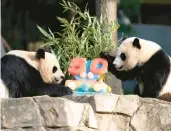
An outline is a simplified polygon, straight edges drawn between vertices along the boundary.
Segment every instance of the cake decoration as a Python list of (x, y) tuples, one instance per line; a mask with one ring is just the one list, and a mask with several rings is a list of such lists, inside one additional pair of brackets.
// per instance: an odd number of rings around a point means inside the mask
[(73, 90), (73, 94), (76, 95), (89, 95), (106, 93), (110, 93), (111, 91), (111, 87), (110, 87), (103, 81), (104, 79), (104, 77), (107, 72), (108, 67), (108, 63), (105, 59), (101, 58), (97, 58), (93, 60), (86, 60), (86, 58), (73, 58), (71, 61), (71, 62), (68, 69), (68, 73), (74, 76), (75, 80), (67, 80), (65, 83), (65, 85), (69, 87)]

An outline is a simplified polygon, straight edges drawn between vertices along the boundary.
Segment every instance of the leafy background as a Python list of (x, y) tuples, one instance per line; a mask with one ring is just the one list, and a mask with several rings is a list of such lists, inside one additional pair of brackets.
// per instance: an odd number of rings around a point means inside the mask
[[(53, 33), (49, 28), (48, 32), (43, 29), (39, 26), (38, 27), (45, 37), (45, 39), (46, 43), (42, 46), (51, 46), (53, 47), (53, 51), (56, 56), (58, 56), (58, 59), (61, 64), (62, 68), (62, 69), (66, 74), (70, 61), (75, 57), (82, 57), (92, 59), (99, 57), (99, 55), (101, 51), (110, 52), (116, 48), (117, 43), (113, 44), (113, 32), (117, 31), (118, 27), (119, 29), (119, 24), (116, 22), (111, 22), (113, 23), (107, 25), (104, 20), (102, 16), (98, 19), (97, 17), (90, 16), (89, 11), (86, 9), (82, 12), (79, 7), (75, 4), (71, 2), (67, 2), (63, 0), (61, 4), (64, 10), (64, 12), (69, 10), (73, 12), (73, 17), (70, 21), (65, 18), (57, 17), (57, 18), (60, 22), (63, 29), (61, 32), (57, 32)], [(55, 34), (59, 35), (56, 37), (53, 35)]]

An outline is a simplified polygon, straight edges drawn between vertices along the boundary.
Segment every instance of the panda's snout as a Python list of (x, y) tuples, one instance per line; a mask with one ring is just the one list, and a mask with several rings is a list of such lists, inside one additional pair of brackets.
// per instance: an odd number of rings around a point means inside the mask
[(112, 63), (115, 68), (116, 66), (116, 62), (114, 60), (113, 63)]
[(54, 81), (55, 83), (59, 83), (65, 79), (65, 76), (63, 75), (59, 75), (54, 77)]
[(65, 76), (60, 76), (60, 77), (62, 80), (65, 79)]
[(56, 82), (57, 81), (60, 81), (66, 78), (65, 77), (64, 75), (61, 76), (55, 77)]

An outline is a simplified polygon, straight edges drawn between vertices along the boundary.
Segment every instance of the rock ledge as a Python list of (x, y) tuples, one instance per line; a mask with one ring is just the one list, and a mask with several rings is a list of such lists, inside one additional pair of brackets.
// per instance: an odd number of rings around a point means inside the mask
[(84, 96), (85, 97), (66, 96), (61, 98), (57, 98), (46, 96), (29, 97), (13, 99), (1, 99), (1, 127), (2, 131), (171, 131), (171, 103), (164, 101), (155, 99), (145, 98), (141, 98), (135, 95), (126, 95), (104, 94), (106, 95)]

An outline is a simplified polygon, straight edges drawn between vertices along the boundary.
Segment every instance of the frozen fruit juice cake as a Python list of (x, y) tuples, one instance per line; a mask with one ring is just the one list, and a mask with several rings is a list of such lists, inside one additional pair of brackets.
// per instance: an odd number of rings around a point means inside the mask
[(65, 83), (65, 85), (69, 87), (73, 90), (73, 94), (76, 95), (91, 95), (96, 94), (109, 93), (111, 92), (111, 88), (104, 82), (103, 83), (104, 76), (107, 72), (108, 67), (108, 63), (105, 59), (99, 58), (97, 58), (93, 60), (86, 60), (86, 58), (73, 58), (71, 61), (71, 62), (68, 69), (68, 73), (74, 76), (75, 80), (67, 80)]

